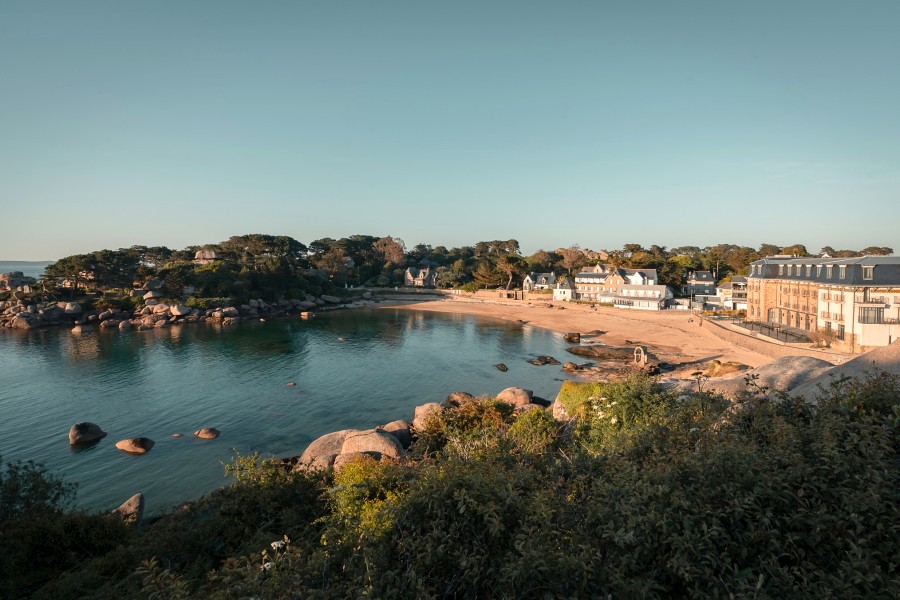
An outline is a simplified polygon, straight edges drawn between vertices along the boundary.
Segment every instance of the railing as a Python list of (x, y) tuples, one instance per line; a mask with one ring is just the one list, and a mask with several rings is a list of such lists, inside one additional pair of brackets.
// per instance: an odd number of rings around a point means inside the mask
[(878, 296), (856, 295), (855, 298), (855, 302), (864, 304), (868, 303), (873, 304), (890, 304), (889, 298), (885, 296)]

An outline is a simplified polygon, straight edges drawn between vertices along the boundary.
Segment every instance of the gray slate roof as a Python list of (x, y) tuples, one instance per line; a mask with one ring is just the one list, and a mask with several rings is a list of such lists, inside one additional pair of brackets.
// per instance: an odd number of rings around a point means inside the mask
[[(769, 257), (751, 263), (751, 279), (773, 279), (815, 282), (821, 284), (875, 287), (900, 285), (900, 257), (892, 256), (868, 256), (849, 258)], [(873, 266), (873, 279), (863, 279), (863, 266)], [(841, 279), (839, 273), (839, 266), (846, 267), (845, 278)], [(830, 278), (826, 275), (828, 265), (832, 266), (832, 274)], [(806, 276), (806, 265), (811, 267), (810, 276)], [(792, 265), (792, 273), (787, 275), (787, 265)], [(779, 275), (779, 266), (784, 266), (783, 273)], [(820, 272), (817, 276), (817, 266), (821, 266)]]

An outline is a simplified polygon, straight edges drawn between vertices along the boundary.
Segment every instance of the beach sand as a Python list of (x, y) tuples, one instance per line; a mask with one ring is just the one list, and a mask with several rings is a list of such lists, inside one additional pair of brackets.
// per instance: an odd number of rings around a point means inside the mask
[[(675, 311), (644, 311), (599, 307), (592, 309), (586, 304), (552, 303), (552, 307), (547, 307), (548, 303), (519, 301), (487, 301), (464, 298), (406, 302), (393, 307), (447, 313), (460, 313), (524, 323), (562, 333), (573, 332), (584, 334), (598, 329), (604, 334), (586, 339), (613, 346), (633, 346), (637, 344), (646, 346), (655, 359), (679, 366), (673, 376), (689, 377), (689, 372), (706, 368), (708, 362), (714, 359), (724, 362), (732, 361), (755, 367), (770, 362), (771, 358), (755, 352), (737, 347), (717, 337), (701, 325), (701, 321), (687, 312)], [(583, 362), (581, 358), (568, 355), (557, 359), (564, 361)]]

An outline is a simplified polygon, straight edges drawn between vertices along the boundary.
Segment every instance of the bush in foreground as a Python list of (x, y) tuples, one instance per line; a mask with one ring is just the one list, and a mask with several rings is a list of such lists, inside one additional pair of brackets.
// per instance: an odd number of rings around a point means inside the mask
[(736, 408), (708, 394), (671, 395), (646, 379), (607, 384), (587, 397), (574, 428), (564, 434), (540, 411), (516, 415), (489, 400), (442, 411), (407, 462), (362, 460), (334, 475), (315, 477), (291, 475), (253, 457), (234, 462), (238, 482), (135, 533), (124, 543), (49, 583), (36, 597), (346, 598), (351, 597), (448, 598), (647, 597), (897, 597), (900, 593), (900, 508), (900, 460), (897, 431), (900, 420), (897, 379), (881, 376), (862, 382), (838, 382), (815, 407), (787, 398), (758, 398)]

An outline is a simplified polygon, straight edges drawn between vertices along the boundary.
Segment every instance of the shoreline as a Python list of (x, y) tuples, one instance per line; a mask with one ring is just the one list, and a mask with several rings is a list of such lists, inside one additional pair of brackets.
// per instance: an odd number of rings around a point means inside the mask
[(456, 313), (496, 319), (538, 327), (562, 334), (573, 332), (584, 334), (597, 330), (604, 332), (592, 339), (611, 346), (645, 346), (659, 360), (678, 366), (678, 371), (685, 369), (694, 370), (714, 359), (723, 362), (737, 362), (756, 368), (771, 361), (771, 357), (732, 345), (703, 328), (699, 320), (689, 321), (691, 314), (672, 311), (642, 311), (638, 314), (623, 314), (625, 310), (601, 306), (591, 310), (589, 305), (525, 301), (489, 301), (464, 298), (418, 299), (401, 299), (391, 298), (374, 309), (391, 308), (446, 313)]

